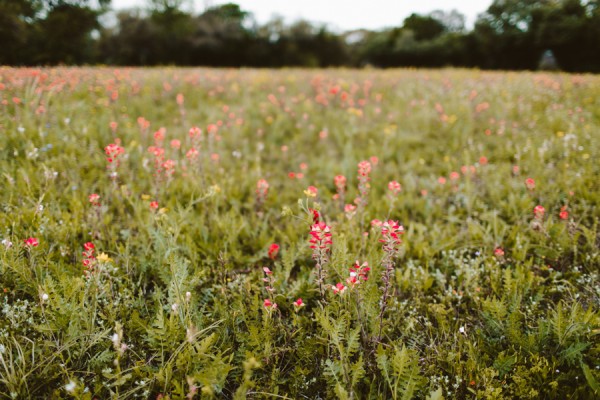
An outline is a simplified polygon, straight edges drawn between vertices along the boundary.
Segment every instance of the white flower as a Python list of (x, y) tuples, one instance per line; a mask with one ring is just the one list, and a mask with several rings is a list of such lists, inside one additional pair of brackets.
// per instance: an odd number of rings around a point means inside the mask
[(114, 333), (111, 338), (112, 341), (116, 346), (119, 342), (119, 337), (118, 333)]
[(4, 239), (0, 242), (7, 248), (9, 248), (13, 246), (13, 243), (8, 239)]
[(178, 305), (177, 303), (173, 303), (171, 307), (172, 311), (176, 312), (177, 311), (179, 306)]
[(189, 302), (191, 298), (191, 292), (187, 291), (189, 292), (186, 292), (185, 297), (186, 297), (186, 301)]
[(43, 293), (41, 298), (42, 298), (43, 301), (47, 301), (49, 298), (48, 294), (44, 293)]
[(459, 329), (459, 331), (461, 334), (465, 334), (465, 330), (466, 331), (464, 326), (461, 326)]
[(70, 393), (74, 391), (76, 387), (76, 383), (72, 381), (68, 381), (70, 382), (65, 385), (65, 390)]

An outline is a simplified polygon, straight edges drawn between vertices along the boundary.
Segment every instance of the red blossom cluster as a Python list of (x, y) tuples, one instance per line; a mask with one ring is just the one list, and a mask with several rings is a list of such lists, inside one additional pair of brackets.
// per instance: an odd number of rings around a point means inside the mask
[(278, 254), (280, 247), (278, 244), (274, 243), (270, 245), (268, 251), (268, 257), (273, 260), (275, 260)]
[(100, 197), (98, 194), (93, 193), (88, 196), (88, 199), (89, 201), (93, 206), (98, 207), (100, 206), (100, 201), (99, 203)]
[(83, 245), (84, 249), (82, 253), (83, 257), (82, 263), (88, 272), (92, 269), (95, 259), (94, 254), (95, 250), (95, 246), (92, 242), (88, 242)]
[(382, 224), (382, 238), (378, 240), (383, 243), (384, 243), (383, 248), (385, 252), (397, 251), (398, 247), (402, 242), (399, 236), (404, 233), (404, 228), (395, 221), (389, 220)]
[(29, 238), (24, 240), (25, 246), (29, 248), (33, 247), (37, 247), (39, 244), (38, 239), (33, 237), (31, 237)]
[(368, 275), (370, 271), (370, 266), (369, 268), (367, 261), (361, 264), (356, 260), (355, 265), (349, 268), (350, 274), (346, 281), (348, 285), (352, 288), (364, 281), (368, 281)]
[(311, 226), (310, 235), (311, 237), (309, 241), (310, 244), (310, 248), (317, 251), (313, 252), (313, 258), (317, 258), (320, 251), (325, 252), (329, 252), (331, 248), (332, 242), (332, 235), (330, 231), (330, 227), (323, 222), (319, 222)]

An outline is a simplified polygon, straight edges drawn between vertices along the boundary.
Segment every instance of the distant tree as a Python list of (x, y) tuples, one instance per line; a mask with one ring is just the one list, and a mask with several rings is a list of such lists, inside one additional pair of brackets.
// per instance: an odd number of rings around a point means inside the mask
[(30, 41), (33, 30), (32, 25), (34, 18), (41, 6), (38, 2), (27, 0), (0, 0), (0, 64), (11, 64), (15, 65), (27, 63), (30, 63), (32, 54), (26, 49), (26, 45)]
[(459, 33), (464, 32), (465, 28), (465, 16), (461, 13), (456, 10), (447, 11), (439, 10), (435, 10), (429, 14), (430, 17), (441, 23), (444, 27), (446, 32), (450, 32)]
[(410, 30), (414, 33), (414, 37), (417, 41), (433, 39), (443, 34), (446, 30), (446, 28), (442, 22), (431, 16), (426, 16), (415, 14), (413, 13), (404, 20), (403, 27), (405, 29)]
[(536, 39), (536, 33), (544, 17), (545, 9), (548, 5), (554, 2), (554, 0), (494, 0), (486, 12), (480, 15), (476, 23), (475, 32), (481, 48), (485, 50), (485, 58), (482, 62), (482, 67), (505, 69), (535, 69), (544, 50)]

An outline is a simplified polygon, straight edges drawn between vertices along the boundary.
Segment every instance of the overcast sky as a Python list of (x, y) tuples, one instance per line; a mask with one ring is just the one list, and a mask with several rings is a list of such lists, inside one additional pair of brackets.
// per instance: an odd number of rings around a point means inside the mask
[[(413, 13), (424, 14), (437, 9), (448, 11), (456, 9), (467, 17), (467, 27), (472, 27), (477, 15), (487, 9), (493, 0), (361, 0), (232, 0), (228, 1), (210, 0), (185, 0), (196, 12), (200, 12), (208, 5), (216, 5), (231, 2), (239, 4), (243, 10), (252, 12), (256, 20), (261, 24), (266, 22), (276, 15), (282, 16), (288, 23), (302, 18), (313, 22), (326, 23), (331, 29), (346, 30), (363, 28), (372, 29), (378, 29), (391, 26), (400, 26), (405, 17)], [(112, 0), (112, 8), (119, 9), (138, 6), (143, 7), (148, 4), (148, 0)]]

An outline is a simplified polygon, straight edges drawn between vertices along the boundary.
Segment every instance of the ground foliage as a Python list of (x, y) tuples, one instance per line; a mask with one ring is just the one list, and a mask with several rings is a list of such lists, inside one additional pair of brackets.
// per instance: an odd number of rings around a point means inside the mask
[[(0, 303), (0, 398), (387, 398), (592, 399), (600, 395), (599, 179), (600, 77), (585, 75), (480, 72), (463, 70), (345, 70), (77, 69), (6, 69), (0, 69), (0, 207)], [(382, 225), (388, 219), (404, 226)]]

